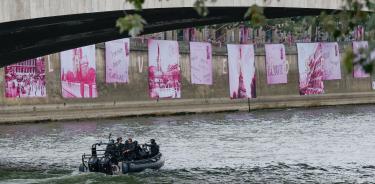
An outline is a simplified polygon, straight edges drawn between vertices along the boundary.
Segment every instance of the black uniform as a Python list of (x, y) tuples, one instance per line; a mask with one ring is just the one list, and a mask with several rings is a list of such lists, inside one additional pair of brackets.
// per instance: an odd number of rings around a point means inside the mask
[(128, 152), (124, 154), (125, 159), (130, 160), (135, 160), (136, 156), (136, 154), (137, 142), (135, 141), (131, 143), (128, 142), (130, 141), (126, 141), (124, 148), (124, 151), (128, 150)]
[(150, 153), (151, 151), (150, 156), (151, 157), (152, 157), (156, 156), (159, 152), (159, 145), (155, 144), (157, 143), (153, 141), (153, 142), (150, 143), (152, 144), (148, 144), (146, 145), (150, 147)]
[(122, 153), (124, 149), (125, 145), (122, 143), (119, 142), (115, 144), (115, 155), (119, 161), (120, 160), (122, 159), (121, 156), (122, 158)]

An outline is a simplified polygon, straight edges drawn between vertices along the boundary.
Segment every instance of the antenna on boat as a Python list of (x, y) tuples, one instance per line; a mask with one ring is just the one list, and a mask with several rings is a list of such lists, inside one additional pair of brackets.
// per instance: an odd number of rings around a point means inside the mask
[(108, 138), (109, 142), (110, 142), (112, 134), (110, 133)]

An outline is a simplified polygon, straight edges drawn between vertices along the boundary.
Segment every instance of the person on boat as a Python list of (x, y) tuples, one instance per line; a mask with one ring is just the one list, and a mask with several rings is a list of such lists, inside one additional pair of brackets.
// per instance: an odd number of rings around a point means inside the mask
[(132, 138), (128, 138), (128, 139), (125, 144), (123, 154), (126, 160), (135, 160), (136, 156), (137, 141), (132, 142)]
[(114, 140), (111, 139), (108, 144), (105, 151), (105, 155), (112, 156), (115, 154), (115, 147)]
[(159, 155), (159, 145), (157, 145), (155, 139), (152, 139), (150, 140), (151, 144), (147, 144), (145, 145), (150, 147), (150, 157), (153, 157), (157, 155), (158, 153)]
[(136, 151), (137, 149), (136, 153), (137, 153), (136, 159), (138, 160), (147, 158), (149, 154), (148, 155), (148, 151), (145, 145), (142, 145), (142, 147), (139, 145), (138, 144)]
[(122, 143), (123, 141), (122, 137), (118, 137), (115, 144), (115, 156), (117, 160), (121, 160), (122, 154), (121, 154), (124, 149), (125, 145)]

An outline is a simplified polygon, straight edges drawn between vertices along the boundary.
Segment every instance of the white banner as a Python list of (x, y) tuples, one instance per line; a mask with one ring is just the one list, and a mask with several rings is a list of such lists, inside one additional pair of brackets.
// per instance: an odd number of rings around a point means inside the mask
[(256, 94), (256, 90), (255, 86), (256, 82), (255, 73), (255, 66), (254, 45), (240, 45), (228, 44), (228, 58), (229, 74), (230, 92), (230, 96), (232, 99), (243, 98), (255, 98)]
[(108, 42), (105, 43), (106, 50), (106, 82), (109, 83), (127, 83), (129, 82), (128, 71), (129, 66), (130, 50), (129, 39), (119, 39), (121, 40), (116, 40)]
[(300, 74), (299, 80), (300, 84), (299, 85), (300, 94), (303, 95), (320, 94), (324, 93), (323, 73), (324, 73), (323, 67), (324, 57), (323, 59), (322, 44), (320, 43), (297, 43), (298, 53), (298, 60), (299, 76)]
[(64, 98), (93, 98), (97, 97), (96, 74), (95, 45), (87, 46), (69, 50), (60, 53), (61, 63), (61, 74), (62, 94)]
[(179, 47), (177, 41), (155, 40), (150, 39), (148, 42), (149, 56), (149, 94), (151, 98), (159, 99), (160, 98), (181, 98), (181, 81), (180, 77), (179, 56)]

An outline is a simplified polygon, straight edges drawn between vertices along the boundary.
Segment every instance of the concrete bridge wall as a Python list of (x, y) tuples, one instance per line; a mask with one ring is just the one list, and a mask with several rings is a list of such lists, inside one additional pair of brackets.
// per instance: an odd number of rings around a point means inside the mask
[[(64, 15), (111, 11), (127, 9), (134, 9), (131, 5), (127, 4), (125, 0), (0, 0), (0, 23), (18, 20)], [(208, 6), (213, 7), (248, 7), (254, 4), (264, 7), (279, 7), (300, 8), (323, 9), (340, 9), (344, 5), (343, 0), (217, 0), (213, 2), (209, 1)], [(148, 9), (153, 8), (162, 8), (185, 7), (193, 7), (195, 0), (146, 0), (144, 7)]]

